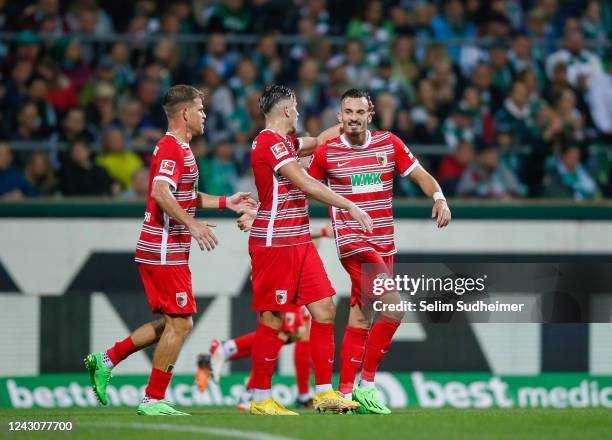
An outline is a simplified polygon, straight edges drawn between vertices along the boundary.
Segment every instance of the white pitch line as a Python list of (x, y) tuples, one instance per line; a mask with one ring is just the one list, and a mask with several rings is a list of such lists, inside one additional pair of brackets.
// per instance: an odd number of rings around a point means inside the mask
[(291, 437), (282, 436), (256, 431), (245, 431), (234, 429), (211, 427), (206, 427), (191, 425), (186, 425), (134, 423), (90, 423), (85, 426), (91, 426), (113, 428), (122, 428), (138, 430), (159, 430), (173, 432), (186, 432), (206, 434), (216, 435), (226, 437), (250, 440), (297, 440)]

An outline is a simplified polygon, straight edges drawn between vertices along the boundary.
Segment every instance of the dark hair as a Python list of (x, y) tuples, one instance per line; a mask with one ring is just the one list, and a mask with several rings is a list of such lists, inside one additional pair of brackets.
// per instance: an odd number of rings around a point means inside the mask
[(203, 93), (199, 90), (192, 86), (180, 84), (182, 85), (175, 85), (168, 90), (164, 96), (162, 103), (164, 110), (169, 118), (174, 117), (179, 104), (190, 102), (197, 98), (203, 98)]
[(347, 98), (364, 98), (370, 102), (371, 100), (369, 93), (365, 90), (361, 89), (357, 89), (353, 88), (346, 91), (345, 91), (341, 97), (341, 102), (345, 100)]
[(260, 99), (259, 104), (260, 108), (264, 115), (266, 115), (281, 101), (288, 99), (296, 99), (294, 90), (286, 86), (282, 85), (267, 85), (264, 89)]

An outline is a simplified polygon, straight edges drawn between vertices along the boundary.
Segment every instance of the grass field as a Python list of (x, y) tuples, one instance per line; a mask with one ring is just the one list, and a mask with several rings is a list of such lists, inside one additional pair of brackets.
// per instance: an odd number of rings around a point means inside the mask
[[(183, 440), (192, 438), (217, 439), (237, 438), (242, 439), (275, 440), (310, 439), (319, 440), (340, 439), (398, 440), (403, 439), (442, 439), (446, 440), (479, 439), (582, 439), (606, 439), (612, 436), (612, 411), (604, 409), (505, 409), (466, 410), (446, 409), (431, 410), (423, 409), (410, 409), (396, 410), (391, 416), (315, 414), (311, 411), (302, 411), (300, 417), (255, 417), (226, 408), (186, 409), (194, 416), (170, 418), (149, 418), (136, 416), (134, 408), (46, 410), (0, 410), (0, 438), (30, 439), (64, 438), (109, 440), (155, 438)], [(29, 433), (8, 431), (8, 422), (17, 420), (56, 421), (71, 421), (74, 427), (72, 433)]]

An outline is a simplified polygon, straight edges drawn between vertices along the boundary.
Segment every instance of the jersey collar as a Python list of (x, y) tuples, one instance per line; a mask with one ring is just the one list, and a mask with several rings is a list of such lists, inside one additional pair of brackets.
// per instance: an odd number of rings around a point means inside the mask
[(346, 146), (350, 148), (357, 149), (363, 149), (368, 147), (371, 142), (371, 138), (372, 138), (370, 130), (367, 130), (366, 135), (366, 140), (364, 144), (362, 145), (354, 145), (349, 142), (344, 133), (340, 136), (342, 143)]
[(172, 137), (184, 148), (190, 148), (190, 146), (189, 144), (184, 142), (180, 140), (173, 134), (168, 131), (165, 134)]

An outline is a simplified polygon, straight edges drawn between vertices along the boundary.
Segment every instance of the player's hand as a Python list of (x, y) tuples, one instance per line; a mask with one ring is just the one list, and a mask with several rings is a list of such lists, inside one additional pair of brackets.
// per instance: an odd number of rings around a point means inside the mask
[(201, 250), (205, 249), (209, 251), (213, 250), (218, 244), (218, 240), (213, 232), (211, 228), (216, 227), (216, 224), (206, 221), (194, 221), (188, 226), (189, 231), (192, 236), (197, 242)]
[(352, 204), (351, 208), (348, 211), (352, 218), (358, 222), (364, 232), (372, 233), (373, 227), (373, 222), (369, 215), (355, 204)]
[(432, 211), (432, 218), (436, 220), (436, 224), (439, 229), (446, 226), (450, 223), (451, 217), (451, 213), (449, 208), (445, 200), (437, 200), (434, 204)]
[(250, 231), (253, 222), (256, 216), (257, 211), (249, 209), (243, 211), (242, 215), (237, 220), (237, 224), (240, 230), (244, 232)]
[(251, 193), (249, 192), (238, 192), (228, 197), (227, 198), (227, 208), (239, 214), (242, 210), (251, 209), (257, 209), (259, 203), (250, 197)]

